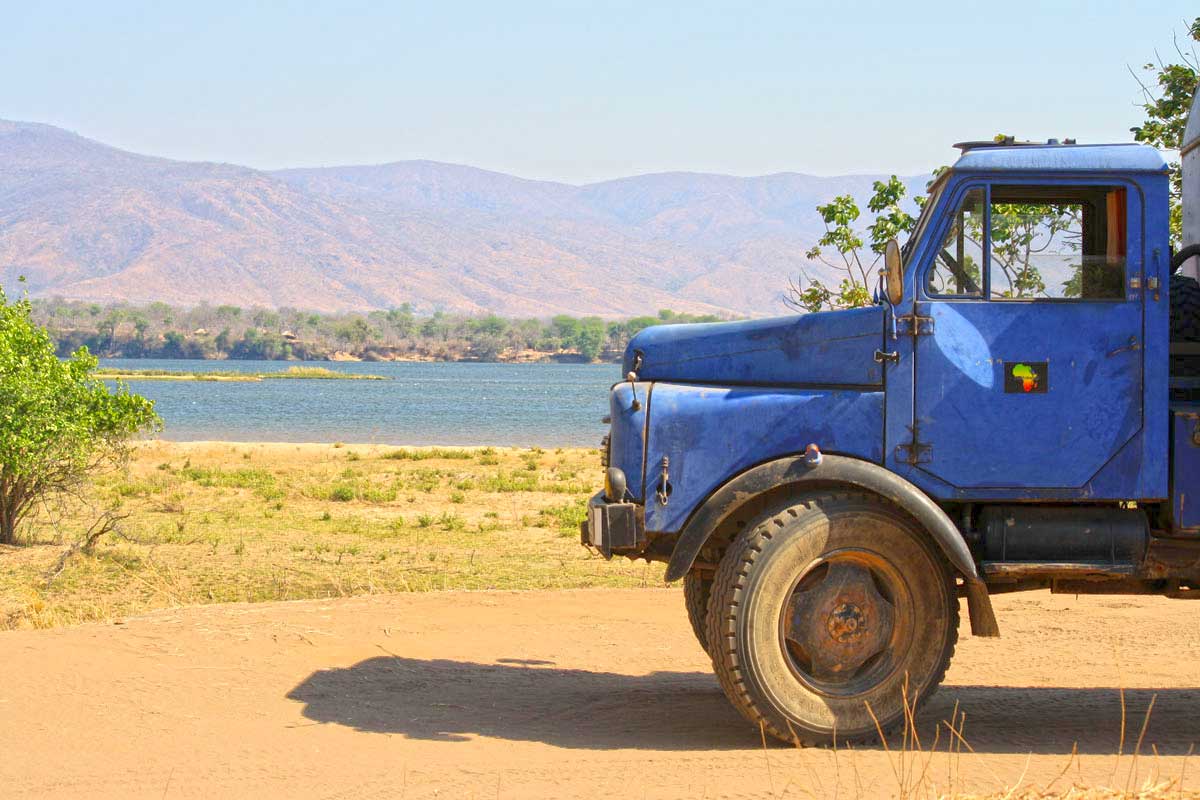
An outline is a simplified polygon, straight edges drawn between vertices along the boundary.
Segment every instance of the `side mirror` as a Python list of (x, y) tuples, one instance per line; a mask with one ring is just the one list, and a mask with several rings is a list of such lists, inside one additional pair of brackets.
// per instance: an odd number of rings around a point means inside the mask
[(884, 266), (885, 290), (890, 304), (894, 306), (899, 304), (903, 298), (903, 263), (900, 246), (895, 239), (890, 239), (886, 245), (884, 255)]

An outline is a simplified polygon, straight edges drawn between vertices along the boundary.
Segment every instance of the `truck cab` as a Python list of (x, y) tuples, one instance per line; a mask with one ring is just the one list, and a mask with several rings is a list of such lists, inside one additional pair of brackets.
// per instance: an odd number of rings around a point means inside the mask
[(812, 743), (869, 737), (903, 720), (906, 706), (929, 696), (944, 674), (957, 637), (959, 597), (965, 597), (973, 634), (999, 635), (989, 595), (1026, 589), (1191, 596), (1200, 588), (1200, 392), (1194, 338), (1200, 293), (1193, 280), (1174, 276), (1168, 229), (1168, 167), (1157, 150), (1141, 145), (1026, 144), (1007, 141), (961, 145), (962, 156), (934, 182), (908, 242), (889, 244), (873, 306), (769, 319), (649, 328), (632, 339), (610, 398), (610, 429), (603, 446), (606, 485), (590, 502), (582, 542), (604, 554), (667, 562), (666, 579), (683, 581), (688, 617), (730, 700), (753, 723), (787, 742)]

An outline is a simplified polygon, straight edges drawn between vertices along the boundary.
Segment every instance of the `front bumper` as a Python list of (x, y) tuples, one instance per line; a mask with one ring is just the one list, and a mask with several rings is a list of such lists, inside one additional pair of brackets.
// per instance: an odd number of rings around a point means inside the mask
[(581, 523), (581, 544), (596, 548), (606, 559), (621, 553), (633, 554), (641, 551), (646, 544), (647, 538), (645, 533), (644, 510), (642, 506), (626, 502), (608, 502), (602, 490), (589, 500), (587, 519)]

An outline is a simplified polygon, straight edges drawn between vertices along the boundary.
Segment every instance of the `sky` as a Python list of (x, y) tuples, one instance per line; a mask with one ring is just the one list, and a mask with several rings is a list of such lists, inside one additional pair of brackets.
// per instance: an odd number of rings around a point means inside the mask
[(41, 3), (0, 1), (0, 119), (46, 122), (131, 151), (180, 159), (231, 162), (265, 169), (422, 159), (468, 164), (527, 177), (583, 183), (642, 173), (678, 170), (753, 175), (790, 171), (824, 175), (889, 172), (914, 175), (953, 160), (952, 142), (1005, 132), (1031, 139), (1074, 137), (1082, 141), (1126, 141), (1139, 118), (1136, 70), (1156, 56), (1174, 57), (1172, 39), (1200, 9), (1180, 1), (903, 2), (621, 3), (424, 2), (418, 3), (118, 2)]

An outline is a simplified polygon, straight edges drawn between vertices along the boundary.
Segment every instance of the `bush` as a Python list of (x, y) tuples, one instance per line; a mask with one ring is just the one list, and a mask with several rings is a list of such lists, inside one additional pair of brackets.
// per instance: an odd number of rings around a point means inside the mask
[(356, 495), (354, 487), (346, 484), (342, 484), (333, 487), (329, 492), (329, 500), (336, 502), (349, 502), (354, 500)]
[(160, 429), (161, 422), (150, 401), (130, 392), (120, 381), (112, 391), (94, 375), (98, 361), (84, 348), (77, 349), (66, 361), (59, 361), (47, 332), (32, 322), (29, 300), (11, 302), (0, 288), (0, 543), (13, 544), (17, 527), (32, 509), (59, 496), (78, 492), (95, 472), (123, 464), (128, 456), (128, 441), (140, 432)]

